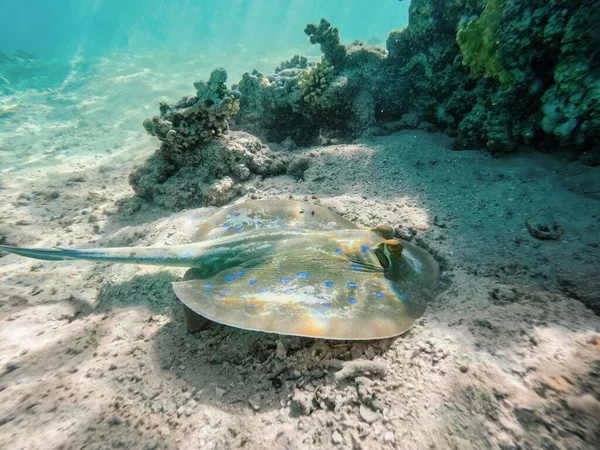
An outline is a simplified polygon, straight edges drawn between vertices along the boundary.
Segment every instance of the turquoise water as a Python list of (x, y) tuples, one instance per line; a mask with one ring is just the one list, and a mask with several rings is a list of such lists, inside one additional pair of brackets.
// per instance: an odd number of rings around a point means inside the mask
[(307, 50), (309, 46), (303, 30), (307, 23), (314, 23), (325, 17), (342, 31), (342, 41), (349, 42), (356, 39), (369, 43), (383, 43), (388, 30), (400, 28), (407, 24), (408, 2), (389, 0), (374, 3), (368, 0), (217, 0), (209, 1), (125, 0), (65, 1), (25, 0), (18, 2), (1, 0), (0, 33), (1, 51), (8, 53), (23, 51), (40, 58), (70, 58), (75, 55), (86, 58), (117, 52), (145, 53), (151, 51), (192, 57), (199, 54), (235, 65), (238, 60), (269, 58), (275, 53), (283, 55), (296, 51)]
[(230, 83), (238, 81), (243, 72), (255, 69), (268, 73), (281, 62), (298, 53), (315, 59), (321, 56), (320, 47), (311, 45), (303, 30), (308, 23), (317, 23), (323, 16), (340, 29), (341, 39), (347, 43), (357, 39), (369, 44), (384, 46), (387, 31), (404, 27), (407, 23), (409, 2), (389, 0), (374, 3), (368, 0), (286, 0), (216, 0), (212, 1), (116, 0), (77, 1), (73, 0), (24, 0), (19, 2), (0, 0), (0, 153), (0, 170), (10, 170), (43, 159), (45, 163), (81, 152), (105, 152), (107, 147), (116, 149), (129, 139), (146, 139), (141, 125), (142, 119), (156, 114), (159, 100), (176, 101), (184, 95), (193, 95), (193, 81), (207, 78), (214, 67), (223, 66), (228, 70)]

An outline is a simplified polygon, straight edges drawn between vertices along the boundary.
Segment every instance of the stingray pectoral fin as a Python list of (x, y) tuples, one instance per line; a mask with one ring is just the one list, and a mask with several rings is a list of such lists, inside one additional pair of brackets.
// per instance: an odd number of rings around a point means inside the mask
[(176, 295), (187, 307), (204, 317), (213, 321), (242, 329), (315, 338), (346, 340), (362, 340), (388, 338), (401, 334), (410, 328), (416, 318), (410, 312), (392, 290), (377, 285), (376, 290), (370, 289), (354, 292), (347, 292), (353, 289), (346, 286), (340, 286), (336, 294), (328, 295), (316, 291), (314, 287), (308, 286), (304, 289), (298, 285), (290, 290), (258, 289), (254, 293), (245, 288), (242, 292), (232, 284), (216, 284), (214, 278), (209, 280), (193, 280), (173, 283)]

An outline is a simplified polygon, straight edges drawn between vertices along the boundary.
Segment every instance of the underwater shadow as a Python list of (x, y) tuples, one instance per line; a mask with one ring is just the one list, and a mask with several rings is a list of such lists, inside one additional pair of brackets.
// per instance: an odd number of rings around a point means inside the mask
[(97, 296), (97, 305), (94, 312), (99, 313), (105, 313), (125, 308), (138, 307), (144, 307), (156, 314), (162, 314), (172, 316), (180, 304), (172, 288), (172, 282), (180, 280), (178, 276), (165, 271), (160, 271), (153, 274), (136, 275), (128, 281), (117, 283), (106, 283), (100, 289)]
[(277, 410), (286, 405), (297, 388), (318, 389), (322, 386), (337, 384), (332, 374), (345, 361), (356, 359), (371, 359), (386, 352), (396, 339), (388, 339), (373, 341), (336, 341), (290, 336), (243, 330), (211, 322), (205, 329), (193, 334), (189, 333), (184, 322), (183, 309), (176, 311), (174, 322), (164, 325), (157, 334), (154, 344), (154, 353), (161, 368), (187, 383), (194, 391), (199, 393), (203, 401), (225, 409), (236, 407), (247, 410), (262, 411)]

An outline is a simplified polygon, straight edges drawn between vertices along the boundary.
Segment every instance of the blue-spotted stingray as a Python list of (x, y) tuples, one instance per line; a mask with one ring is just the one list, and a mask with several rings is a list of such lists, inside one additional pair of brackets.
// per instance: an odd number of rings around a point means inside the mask
[(196, 313), (215, 322), (243, 329), (316, 338), (351, 340), (379, 339), (401, 335), (423, 314), (433, 293), (439, 273), (437, 264), (427, 252), (406, 241), (393, 238), (391, 227), (381, 226), (371, 230), (359, 230), (353, 223), (327, 209), (306, 203), (288, 200), (257, 200), (244, 202), (222, 210), (199, 226), (192, 243), (174, 246), (86, 249), (82, 250), (59, 248), (47, 249), (0, 246), (1, 250), (28, 257), (45, 260), (87, 259), (117, 263), (147, 264), (195, 268), (195, 279), (173, 283), (174, 291), (183, 304)]

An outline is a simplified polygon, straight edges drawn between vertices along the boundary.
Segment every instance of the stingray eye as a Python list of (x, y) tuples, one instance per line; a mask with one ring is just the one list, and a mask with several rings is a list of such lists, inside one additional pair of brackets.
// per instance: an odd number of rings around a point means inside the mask
[(382, 247), (380, 246), (374, 250), (374, 253), (383, 269), (387, 269), (389, 267), (390, 263), (383, 250), (379, 247)]
[(384, 241), (385, 244), (387, 249), (390, 253), (392, 255), (397, 255), (402, 253), (403, 249), (403, 248), (402, 244), (398, 241), (393, 239), (391, 239)]
[(373, 229), (374, 232), (379, 235), (385, 239), (392, 239), (394, 235), (394, 231), (390, 226), (386, 225), (379, 225)]

